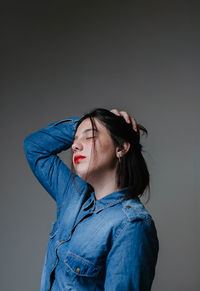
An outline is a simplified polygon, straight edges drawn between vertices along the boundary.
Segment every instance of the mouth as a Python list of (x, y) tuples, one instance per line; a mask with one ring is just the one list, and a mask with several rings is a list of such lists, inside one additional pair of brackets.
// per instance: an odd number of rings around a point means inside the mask
[(80, 163), (78, 162), (82, 159), (85, 159), (87, 157), (80, 155), (76, 155), (74, 158), (74, 162), (75, 164)]

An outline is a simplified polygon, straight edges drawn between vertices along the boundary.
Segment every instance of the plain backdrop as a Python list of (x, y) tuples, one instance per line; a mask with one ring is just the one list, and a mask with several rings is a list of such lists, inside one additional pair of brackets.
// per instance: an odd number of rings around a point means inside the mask
[[(1, 181), (0, 208), (1, 235), (0, 244), (1, 256), (0, 287), (1, 291), (38, 291), (48, 237), (56, 213), (55, 204), (33, 175), (28, 165), (23, 152), (23, 139), (29, 134), (53, 122), (72, 116), (79, 116), (95, 107), (116, 108), (126, 110), (148, 129), (150, 136), (141, 139), (151, 175), (151, 200), (146, 206), (153, 217), (157, 227), (160, 244), (160, 250), (152, 291), (200, 291), (199, 261), (200, 229), (199, 225), (200, 215), (200, 174), (199, 136), (200, 112), (200, 18), (199, 1), (115, 1), (59, 0), (57, 1), (8, 1), (1, 9), (1, 79), (0, 109), (1, 127), (1, 143)], [(61, 156), (67, 164), (69, 160), (69, 154), (64, 152)]]

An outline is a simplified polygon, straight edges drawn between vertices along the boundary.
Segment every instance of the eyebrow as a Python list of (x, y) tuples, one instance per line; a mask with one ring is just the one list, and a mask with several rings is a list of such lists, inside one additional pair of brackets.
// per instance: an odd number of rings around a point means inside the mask
[[(97, 133), (98, 130), (94, 128), (94, 129), (91, 128), (89, 129), (84, 130), (81, 134), (82, 135), (90, 131), (94, 131), (92, 132), (96, 131)], [(75, 134), (74, 139), (77, 139), (79, 137), (76, 135)]]

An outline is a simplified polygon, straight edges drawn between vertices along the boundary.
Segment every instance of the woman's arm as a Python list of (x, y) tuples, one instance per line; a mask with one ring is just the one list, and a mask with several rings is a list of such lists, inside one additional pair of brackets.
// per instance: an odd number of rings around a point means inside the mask
[(143, 220), (140, 221), (128, 222), (115, 240), (107, 258), (106, 271), (106, 276), (104, 288), (105, 291), (150, 291), (155, 272), (155, 267), (157, 259), (158, 247), (158, 242), (155, 228), (153, 223)]
[(72, 118), (53, 123), (34, 133), (25, 138), (24, 143), (24, 150), (29, 164), (34, 174), (39, 181), (48, 192), (56, 201), (58, 206), (62, 203), (68, 184), (71, 179), (71, 172), (68, 168), (57, 155), (60, 152), (67, 149), (71, 146), (77, 122), (80, 118)]

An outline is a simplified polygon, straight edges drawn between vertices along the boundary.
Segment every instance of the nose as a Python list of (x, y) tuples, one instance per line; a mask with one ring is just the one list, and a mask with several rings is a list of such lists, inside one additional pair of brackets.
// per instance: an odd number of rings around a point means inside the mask
[(78, 142), (74, 142), (72, 145), (72, 150), (73, 152), (80, 151), (84, 148), (83, 147), (82, 143)]

